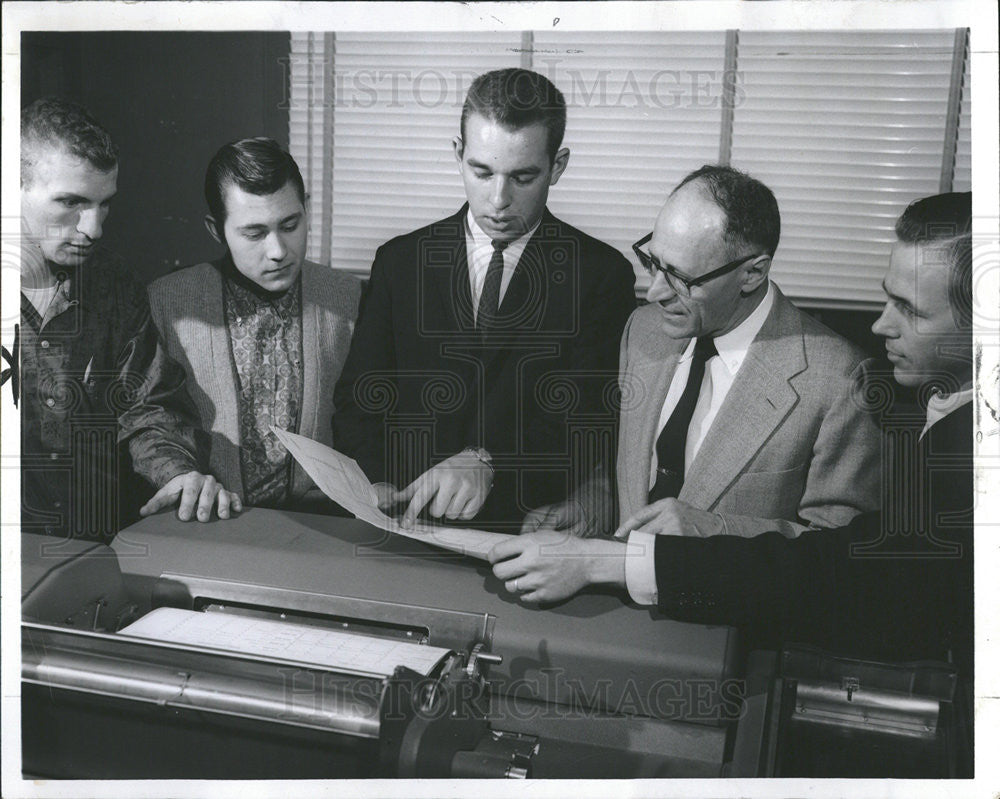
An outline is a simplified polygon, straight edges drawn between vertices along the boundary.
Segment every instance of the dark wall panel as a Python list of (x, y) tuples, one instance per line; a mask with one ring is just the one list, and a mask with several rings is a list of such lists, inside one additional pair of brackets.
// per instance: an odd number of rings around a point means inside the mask
[(221, 144), (243, 136), (268, 135), (288, 146), (286, 95), (289, 37), (287, 33), (100, 32), (23, 34), (22, 45), (22, 106), (45, 94), (59, 94), (85, 104), (111, 132), (121, 149), (119, 192), (105, 229), (105, 242), (134, 265), (137, 273), (145, 282), (180, 266), (219, 256), (220, 249), (204, 229), (202, 220), (206, 211), (202, 191), (205, 166)]

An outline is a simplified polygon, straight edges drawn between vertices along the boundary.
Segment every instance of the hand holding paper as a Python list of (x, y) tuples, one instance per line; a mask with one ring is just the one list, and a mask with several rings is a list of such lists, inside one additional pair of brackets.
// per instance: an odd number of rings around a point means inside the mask
[(332, 449), (303, 436), (272, 427), (272, 431), (321, 490), (329, 497), (361, 520), (390, 532), (484, 560), (494, 545), (511, 537), (507, 535), (472, 529), (440, 526), (417, 521), (411, 526), (405, 527), (378, 508), (379, 498), (375, 489), (354, 460)]

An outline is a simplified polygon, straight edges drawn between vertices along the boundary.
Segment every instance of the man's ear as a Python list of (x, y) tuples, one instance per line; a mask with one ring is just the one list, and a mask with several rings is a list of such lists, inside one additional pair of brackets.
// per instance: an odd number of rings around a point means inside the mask
[(210, 215), (206, 215), (204, 218), (204, 223), (207, 230), (214, 240), (221, 244), (224, 244), (224, 237), (217, 224), (215, 219)]
[(748, 263), (744, 268), (741, 290), (743, 294), (750, 294), (764, 283), (767, 279), (772, 260), (770, 256), (765, 254), (757, 257)]
[(553, 161), (553, 165), (550, 180), (550, 186), (556, 184), (564, 171), (567, 167), (571, 151), (567, 148), (562, 148), (557, 152)]
[(455, 136), (452, 140), (453, 149), (456, 160), (461, 168), (464, 150), (464, 143), (461, 136)]

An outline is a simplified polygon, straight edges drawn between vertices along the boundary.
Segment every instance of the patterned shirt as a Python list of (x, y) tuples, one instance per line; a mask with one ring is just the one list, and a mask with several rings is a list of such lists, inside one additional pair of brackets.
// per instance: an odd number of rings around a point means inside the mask
[(302, 371), (302, 335), (301, 276), (291, 288), (279, 296), (266, 292), (227, 268), (223, 287), (223, 303), (237, 378), (240, 437), (240, 460), (246, 505), (280, 505), (287, 500), (291, 480), (292, 458), (271, 431), (272, 425), (291, 432), (298, 429), (303, 390)]
[(129, 482), (130, 470), (123, 446), (127, 445), (134, 471), (158, 489), (176, 475), (198, 469), (194, 409), (184, 387), (184, 371), (164, 352), (151, 319), (146, 292), (117, 257), (99, 248), (75, 274), (64, 274), (43, 318), (24, 294), (21, 298), (20, 378), (23, 405), (21, 421), (22, 527), (24, 531), (85, 538), (109, 538), (128, 520), (122, 508), (130, 503), (134, 512), (137, 498), (124, 495), (141, 487)]

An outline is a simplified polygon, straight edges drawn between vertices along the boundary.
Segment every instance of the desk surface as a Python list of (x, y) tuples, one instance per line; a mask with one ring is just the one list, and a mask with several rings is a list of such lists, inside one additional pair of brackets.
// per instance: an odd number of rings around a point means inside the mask
[(173, 513), (160, 513), (122, 531), (112, 544), (127, 580), (143, 580), (169, 573), (414, 606), (492, 614), (496, 618), (491, 649), (504, 657), (503, 665), (491, 667), (491, 682), (512, 686), (511, 693), (559, 703), (608, 691), (600, 705), (612, 710), (711, 723), (718, 710), (707, 710), (732, 673), (734, 635), (730, 629), (678, 623), (662, 617), (655, 611), (630, 604), (623, 592), (592, 589), (560, 604), (541, 607), (522, 602), (506, 592), (487, 564), (389, 534), (357, 520), (252, 508), (234, 519), (209, 523), (179, 522)]

